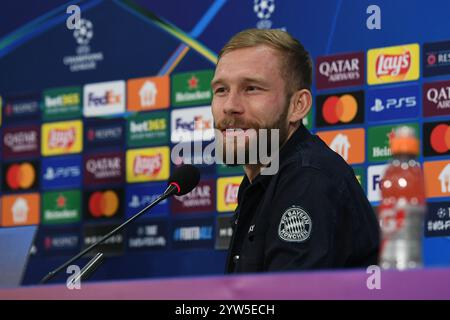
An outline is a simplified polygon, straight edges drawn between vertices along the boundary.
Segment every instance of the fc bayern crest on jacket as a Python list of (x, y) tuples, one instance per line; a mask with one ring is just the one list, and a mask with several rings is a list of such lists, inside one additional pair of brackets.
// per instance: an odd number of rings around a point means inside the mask
[(285, 211), (281, 219), (278, 230), (278, 234), (281, 239), (290, 242), (303, 242), (308, 239), (311, 233), (312, 227), (312, 222), (310, 217), (306, 211), (300, 207), (296, 206), (292, 206)]

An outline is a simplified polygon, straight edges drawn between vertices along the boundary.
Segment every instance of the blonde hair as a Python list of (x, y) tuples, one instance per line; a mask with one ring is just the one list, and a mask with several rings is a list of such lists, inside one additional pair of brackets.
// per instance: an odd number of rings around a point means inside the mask
[(281, 53), (283, 69), (281, 72), (291, 81), (286, 85), (292, 90), (306, 89), (310, 90), (312, 81), (312, 64), (310, 56), (301, 43), (287, 32), (277, 29), (248, 29), (238, 33), (232, 37), (219, 53), (218, 60), (228, 52), (243, 48), (255, 47), (261, 45), (266, 45), (276, 50)]

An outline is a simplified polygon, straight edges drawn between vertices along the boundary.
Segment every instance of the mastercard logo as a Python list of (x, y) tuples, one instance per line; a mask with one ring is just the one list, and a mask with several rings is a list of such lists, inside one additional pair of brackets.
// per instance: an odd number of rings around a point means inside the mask
[(350, 122), (356, 117), (358, 110), (358, 102), (353, 96), (349, 94), (345, 94), (340, 97), (336, 96), (331, 96), (326, 99), (323, 105), (322, 112), (323, 117), (325, 121), (329, 124), (335, 124), (339, 122), (346, 123)]
[(111, 217), (115, 215), (118, 211), (119, 207), (119, 198), (116, 192), (109, 190), (105, 191), (99, 191), (95, 192), (90, 196), (89, 201), (89, 211), (92, 216), (96, 218), (105, 217)]
[(6, 182), (9, 188), (14, 190), (23, 189), (27, 189), (31, 187), (35, 181), (36, 175), (34, 167), (29, 163), (24, 163), (20, 164), (14, 164), (7, 169), (6, 178)]
[(449, 125), (445, 124), (439, 124), (431, 131), (430, 140), (431, 147), (432, 147), (435, 152), (440, 153), (445, 153), (449, 151), (450, 149), (450, 130)]

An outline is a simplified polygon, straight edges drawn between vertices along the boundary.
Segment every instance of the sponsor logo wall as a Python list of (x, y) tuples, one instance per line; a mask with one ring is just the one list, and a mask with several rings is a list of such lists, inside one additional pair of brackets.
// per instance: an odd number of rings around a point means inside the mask
[[(450, 235), (449, 208), (448, 203), (450, 195), (450, 41), (419, 44), (415, 43), (394, 45), (387, 47), (370, 49), (366, 52), (330, 55), (315, 58), (315, 122), (312, 129), (317, 135), (354, 168), (355, 174), (367, 195), (375, 210), (380, 200), (380, 183), (389, 161), (392, 157), (389, 142), (396, 126), (404, 124), (413, 127), (421, 141), (421, 148), (418, 158), (423, 166), (427, 191), (428, 207), (425, 229), (425, 237), (441, 237)], [(438, 80), (432, 80), (433, 76), (440, 76)]]
[[(41, 224), (42, 228), (36, 241), (37, 255), (64, 255), (89, 245), (104, 233), (146, 207), (165, 189), (167, 179), (178, 163), (171, 162), (171, 151), (177, 143), (210, 142), (214, 137), (214, 124), (210, 106), (212, 94), (209, 86), (214, 70), (198, 70), (164, 76), (150, 75), (146, 77), (45, 89), (41, 94), (8, 95), (2, 92), (1, 150), (2, 154), (0, 227)], [(341, 53), (315, 58), (314, 108), (303, 123), (354, 168), (355, 175), (375, 208), (379, 201), (379, 184), (391, 155), (389, 140), (395, 127), (400, 124), (408, 124), (416, 129), (422, 144), (419, 160), (423, 163), (426, 180), (427, 196), (430, 201), (425, 233), (427, 237), (449, 236), (450, 232), (450, 92), (449, 41), (435, 44), (410, 44), (371, 49), (366, 52)], [(124, 232), (109, 240), (101, 249), (106, 254), (119, 255), (129, 251), (142, 251), (195, 249), (226, 250), (232, 235), (233, 212), (237, 205), (237, 193), (244, 173), (241, 167), (218, 165), (199, 165), (203, 174), (199, 185), (189, 194), (163, 201)], [(432, 76), (440, 76), (440, 80), (433, 80)]]

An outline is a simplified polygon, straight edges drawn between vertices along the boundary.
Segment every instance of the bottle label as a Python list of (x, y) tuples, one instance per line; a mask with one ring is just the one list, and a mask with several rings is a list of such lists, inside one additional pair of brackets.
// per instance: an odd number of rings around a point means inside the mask
[(422, 265), (422, 246), (423, 228), (425, 212), (425, 206), (421, 205), (415, 205), (405, 202), (398, 201), (396, 204), (381, 204), (379, 214), (381, 233), (380, 263), (382, 267), (389, 268), (404, 269), (418, 267)]

